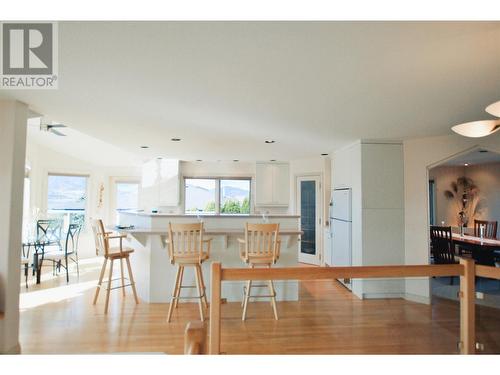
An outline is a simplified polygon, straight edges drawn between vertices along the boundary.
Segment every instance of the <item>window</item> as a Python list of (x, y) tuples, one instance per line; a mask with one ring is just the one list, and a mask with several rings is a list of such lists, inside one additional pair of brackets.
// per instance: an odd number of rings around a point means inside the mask
[(47, 203), (48, 214), (50, 218), (59, 218), (65, 220), (69, 223), (84, 223), (87, 197), (87, 182), (88, 176), (74, 175), (63, 175), (49, 174), (48, 178)]
[(250, 180), (246, 179), (236, 179), (234, 180), (220, 180), (220, 214), (250, 214)]
[(191, 213), (216, 214), (216, 179), (185, 179), (185, 213)]
[(120, 211), (133, 210), (138, 210), (139, 194), (139, 182), (115, 182), (116, 194), (116, 219), (118, 223), (118, 214)]
[(251, 178), (185, 178), (185, 214), (223, 214), (227, 215), (234, 214), (250, 214), (250, 196)]

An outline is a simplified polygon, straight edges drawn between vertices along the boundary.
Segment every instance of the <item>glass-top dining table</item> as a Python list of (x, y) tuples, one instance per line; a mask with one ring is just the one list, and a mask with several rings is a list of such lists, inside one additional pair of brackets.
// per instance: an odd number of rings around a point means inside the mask
[(33, 250), (33, 275), (37, 274), (36, 275), (36, 283), (40, 285), (41, 272), (41, 268), (43, 263), (43, 259), (45, 254), (45, 247), (49, 246), (53, 246), (58, 245), (54, 241), (50, 241), (37, 239), (27, 239), (22, 241), (22, 252), (24, 257), (29, 258), (32, 248)]

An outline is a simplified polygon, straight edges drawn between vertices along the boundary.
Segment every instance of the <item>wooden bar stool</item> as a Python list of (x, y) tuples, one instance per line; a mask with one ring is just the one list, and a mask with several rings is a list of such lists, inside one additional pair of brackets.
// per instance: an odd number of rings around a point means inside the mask
[[(246, 223), (245, 228), (245, 239), (238, 239), (240, 247), (240, 258), (252, 268), (259, 267), (264, 267), (271, 268), (271, 265), (276, 263), (279, 258), (280, 248), (281, 242), (279, 238), (279, 224), (254, 224)], [(259, 285), (253, 285), (250, 279), (244, 289), (242, 321), (246, 319), (247, 306), (250, 298), (270, 297), (273, 311), (275, 319), (278, 320), (276, 301), (276, 293), (272, 280), (268, 280), (267, 284)], [(270, 295), (251, 295), (251, 288), (268, 287)]]
[[(102, 220), (98, 220), (92, 220), (92, 228), (94, 235), (96, 250), (96, 254), (103, 253), (104, 257), (104, 262), (100, 274), (99, 279), (94, 298), (93, 303), (95, 305), (97, 301), (102, 284), (108, 260), (110, 260), (110, 268), (106, 291), (105, 309), (104, 313), (107, 314), (108, 311), (110, 290), (120, 288), (122, 289), (123, 296), (125, 296), (125, 287), (131, 286), (134, 296), (136, 304), (140, 304), (136, 292), (135, 284), (129, 259), (130, 254), (134, 252), (133, 248), (123, 247), (122, 239), (127, 237), (124, 235), (114, 234), (111, 232), (106, 232)], [(121, 286), (112, 287), (112, 281), (118, 280), (120, 279), (112, 279), (113, 273), (113, 264), (115, 260), (120, 260), (121, 276)], [(110, 247), (110, 239), (119, 239), (119, 247)], [(123, 260), (125, 260), (127, 264), (129, 279), (124, 277)], [(125, 285), (125, 279), (130, 283)]]
[[(204, 321), (204, 308), (208, 308), (208, 304), (206, 294), (206, 289), (203, 277), (201, 266), (203, 262), (209, 259), (210, 253), (211, 239), (204, 239), (203, 223), (185, 224), (175, 224), (169, 223), (169, 233), (167, 243), (171, 264), (177, 265), (177, 269), (171, 302), (168, 311), (167, 322), (171, 322), (171, 317), (174, 307), (177, 308), (179, 299), (186, 299), (193, 298), (198, 299), (199, 305), (199, 309), (201, 321)], [(189, 266), (194, 267), (196, 284), (195, 286), (183, 286), (182, 284), (185, 266)], [(199, 295), (192, 297), (181, 297), (180, 293), (182, 288), (196, 288)], [(206, 249), (203, 248), (206, 243)]]

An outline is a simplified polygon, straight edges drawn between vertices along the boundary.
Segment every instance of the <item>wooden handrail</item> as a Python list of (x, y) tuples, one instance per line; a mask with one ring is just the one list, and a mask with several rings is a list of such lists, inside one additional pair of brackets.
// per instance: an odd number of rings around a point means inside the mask
[(480, 265), (476, 265), (475, 268), (475, 273), (477, 276), (489, 278), (494, 279), (500, 279), (500, 268), (487, 266)]
[(187, 324), (185, 331), (184, 338), (184, 354), (191, 355), (205, 354), (206, 340), (206, 331), (203, 322), (199, 321), (192, 321)]
[(364, 266), (342, 267), (324, 267), (312, 268), (298, 267), (276, 268), (228, 268), (222, 269), (221, 280), (226, 281), (257, 280), (314, 280), (348, 278), (379, 278), (433, 276), (461, 276), (463, 273), (463, 267), (458, 264), (448, 264), (444, 265), (407, 265), (385, 266)]
[(209, 343), (209, 354), (220, 354), (221, 324), (221, 285), (223, 281), (266, 280), (319, 280), (343, 278), (379, 278), (410, 277), (455, 276), (460, 276), (460, 349), (463, 354), (475, 354), (475, 305), (474, 282), (477, 269), (479, 275), (495, 276), (500, 279), (498, 270), (493, 271), (490, 267), (474, 266), (474, 260), (461, 258), (460, 264), (440, 265), (413, 265), (379, 266), (337, 267), (306, 268), (302, 267), (272, 268), (268, 269), (260, 268), (222, 268), (220, 263), (216, 262), (212, 263), (211, 274), (210, 330)]

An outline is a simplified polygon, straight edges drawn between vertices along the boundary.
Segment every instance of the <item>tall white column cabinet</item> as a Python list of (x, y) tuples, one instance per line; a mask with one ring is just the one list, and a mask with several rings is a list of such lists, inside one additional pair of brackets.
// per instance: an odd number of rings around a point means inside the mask
[(255, 206), (281, 206), (285, 207), (289, 205), (290, 195), (290, 180), (289, 163), (276, 163), (256, 162), (256, 178), (255, 182), (256, 192), (255, 197), (256, 201)]

